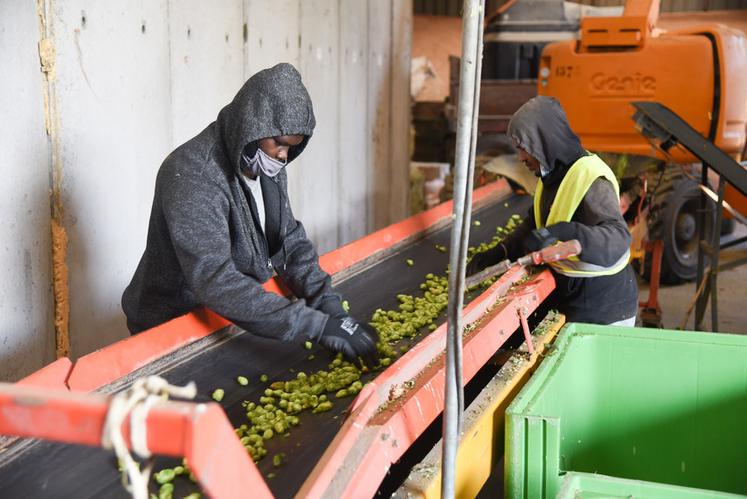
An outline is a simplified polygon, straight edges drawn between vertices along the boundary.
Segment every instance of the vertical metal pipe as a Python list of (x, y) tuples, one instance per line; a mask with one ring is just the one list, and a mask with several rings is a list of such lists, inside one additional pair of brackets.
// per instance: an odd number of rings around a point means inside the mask
[[(709, 243), (707, 240), (706, 229), (706, 222), (707, 200), (705, 193), (701, 190), (699, 196), (699, 208), (697, 222), (698, 245), (696, 283), (696, 291), (703, 278), (705, 270), (707, 247)], [(703, 321), (710, 288), (706, 285), (703, 293), (696, 297), (696, 302), (694, 324), (694, 330), (699, 331), (703, 330)], [(708, 180), (707, 175), (708, 169), (708, 165), (703, 162), (701, 173), (701, 184), (708, 187)]]
[(465, 264), (469, 238), (474, 155), (479, 95), (479, 82), (482, 48), (482, 34), (484, 14), (484, 0), (464, 0), (463, 16), (462, 55), (459, 94), (455, 161), (453, 209), (453, 225), (451, 235), (449, 286), (449, 300), (447, 312), (448, 325), (446, 342), (445, 405), (443, 421), (443, 450), (441, 496), (445, 498), (452, 498), (455, 494), (456, 453), (459, 439), (463, 406), (462, 366), (461, 358), (462, 348), (462, 327), (461, 314), (463, 305)]
[(724, 193), (725, 181), (723, 176), (719, 174), (718, 195), (718, 199), (716, 207), (716, 222), (711, 243), (712, 254), (711, 255), (710, 265), (711, 271), (709, 276), (711, 292), (711, 331), (715, 332), (719, 332), (718, 319), (718, 288), (717, 284), (719, 260), (720, 256), (720, 239), (723, 216)]

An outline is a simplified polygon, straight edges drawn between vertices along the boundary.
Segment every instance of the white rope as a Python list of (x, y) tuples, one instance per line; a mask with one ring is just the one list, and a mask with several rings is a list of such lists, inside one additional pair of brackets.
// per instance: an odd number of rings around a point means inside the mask
[[(149, 376), (135, 381), (129, 389), (113, 396), (111, 400), (102, 435), (102, 446), (106, 449), (114, 449), (120, 464), (123, 468), (122, 479), (123, 487), (136, 499), (148, 499), (148, 483), (153, 465), (152, 455), (147, 446), (147, 417), (150, 410), (157, 402), (168, 399), (169, 395), (190, 400), (196, 395), (196, 387), (193, 381), (182, 387), (171, 385), (163, 378), (156, 376)], [(138, 462), (134, 460), (128, 449), (120, 428), (130, 414), (130, 434), (133, 451), (141, 458), (147, 460), (142, 471)]]

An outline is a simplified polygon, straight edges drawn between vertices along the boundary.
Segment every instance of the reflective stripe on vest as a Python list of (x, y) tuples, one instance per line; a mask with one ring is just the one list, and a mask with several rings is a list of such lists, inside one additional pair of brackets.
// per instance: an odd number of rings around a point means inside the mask
[[(534, 197), (534, 212), (536, 227), (540, 228), (562, 222), (570, 222), (577, 209), (590, 187), (597, 178), (603, 177), (612, 183), (619, 202), (619, 188), (617, 180), (608, 166), (598, 156), (591, 154), (581, 158), (572, 165), (561, 182), (554, 200), (550, 209), (546, 223), (542, 220), (541, 211), (543, 184), (541, 180), (538, 182)], [(609, 267), (605, 267), (581, 261), (577, 256), (565, 261), (549, 263), (557, 272), (572, 277), (591, 277), (616, 274), (625, 268), (628, 262), (630, 254), (629, 248), (619, 260)]]

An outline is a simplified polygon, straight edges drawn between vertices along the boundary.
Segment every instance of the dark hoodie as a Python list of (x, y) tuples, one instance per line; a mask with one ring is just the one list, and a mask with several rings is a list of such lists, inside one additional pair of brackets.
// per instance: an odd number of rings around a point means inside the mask
[[(508, 133), (517, 145), (539, 160), (541, 167), (541, 178), (544, 186), (541, 207), (542, 217), (546, 220), (560, 184), (571, 166), (580, 158), (588, 153), (570, 128), (564, 111), (556, 99), (539, 95), (524, 104), (509, 121)], [(604, 178), (599, 178), (590, 187), (570, 222), (563, 222), (547, 227), (548, 231), (560, 240), (578, 239), (582, 247), (581, 261), (609, 267), (619, 260), (631, 244), (631, 235), (620, 212), (618, 199), (612, 184)], [(615, 275), (586, 278), (570, 277), (553, 272), (557, 281), (556, 296), (559, 309), (567, 315), (569, 321), (607, 324), (634, 317), (637, 312), (638, 290), (634, 270), (629, 265)], [(514, 260), (525, 253), (524, 240), (536, 226), (532, 209), (522, 223), (505, 242), (508, 259)]]
[[(304, 141), (288, 150), (288, 164), (306, 148), (315, 126), (312, 103), (297, 71), (290, 64), (278, 64), (251, 77), (243, 86), (231, 103), (221, 110), (217, 119), (198, 135), (178, 148), (166, 158), (158, 173), (145, 251), (132, 280), (123, 295), (122, 304), (130, 331), (137, 333), (184, 314), (199, 306), (205, 306), (246, 330), (269, 337), (290, 340), (299, 335), (314, 337), (320, 335), (328, 316), (317, 308), (332, 312), (340, 309), (339, 297), (331, 293), (330, 277), (319, 268), (317, 254), (300, 223), (294, 219), (287, 196), (287, 179), (285, 169), (274, 178), (260, 177), (265, 202), (267, 239), (256, 221), (256, 212), (250, 193), (241, 178), (242, 151), (256, 149), (259, 138), (288, 135), (304, 135)], [(293, 301), (264, 290), (262, 284), (272, 277), (274, 270), (299, 300)]]

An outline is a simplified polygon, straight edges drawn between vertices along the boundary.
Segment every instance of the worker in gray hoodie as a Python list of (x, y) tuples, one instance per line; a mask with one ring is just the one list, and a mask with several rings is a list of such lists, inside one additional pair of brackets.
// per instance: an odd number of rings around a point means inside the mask
[[(170, 154), (161, 165), (157, 177), (146, 248), (131, 282), (123, 293), (122, 304), (130, 331), (135, 334), (204, 306), (249, 332), (286, 341), (312, 340), (354, 361), (360, 357), (368, 366), (376, 365), (378, 337), (373, 329), (352, 319), (343, 309), (340, 297), (332, 292), (330, 276), (320, 268), (317, 254), (301, 223), (295, 219), (288, 200), (286, 166), (304, 150), (313, 133), (315, 122), (311, 99), (296, 69), (288, 64), (279, 64), (254, 75), (245, 83), (231, 103), (220, 111), (216, 121)], [(266, 290), (262, 287), (275, 273), (297, 299), (289, 299)]]
[(520, 225), (503, 241), (491, 250), (474, 256), (467, 268), (470, 274), (506, 259), (514, 260), (522, 255), (562, 241), (577, 239), (583, 251), (571, 260), (549, 264), (556, 281), (555, 301), (560, 311), (566, 314), (569, 321), (634, 326), (637, 311), (638, 293), (636, 277), (629, 263), (631, 236), (620, 210), (618, 182), (610, 169), (599, 157), (583, 149), (578, 137), (571, 129), (560, 103), (552, 97), (538, 96), (525, 103), (509, 121), (508, 133), (517, 149), (519, 158), (539, 179), (532, 210)]

